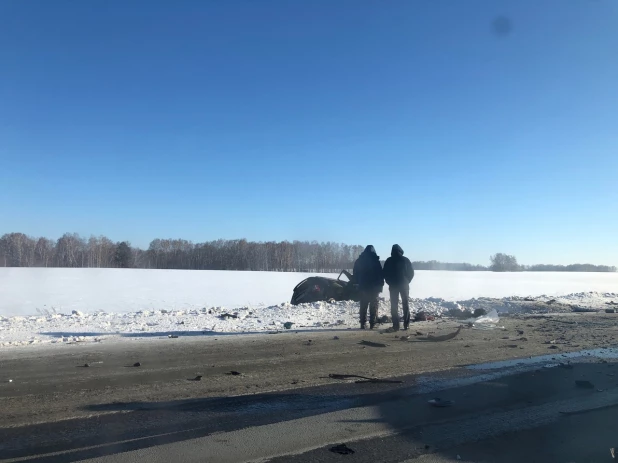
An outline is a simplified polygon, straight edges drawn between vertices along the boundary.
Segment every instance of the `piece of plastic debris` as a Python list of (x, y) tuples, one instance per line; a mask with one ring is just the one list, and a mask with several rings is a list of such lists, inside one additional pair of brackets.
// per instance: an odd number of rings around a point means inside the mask
[(333, 339), (334, 340), (338, 340), (341, 339), (337, 336), (334, 336)]
[(141, 365), (141, 363), (139, 362), (137, 362), (133, 364), (133, 367), (140, 367)]
[(229, 375), (237, 376), (241, 375), (241, 373), (237, 371), (233, 371), (233, 370), (227, 373)]
[(169, 333), (168, 338), (178, 338), (178, 335), (170, 334)]
[[(478, 329), (485, 330), (489, 330), (497, 328), (497, 324), (499, 321), (499, 316), (496, 310), (497, 309), (493, 309), (485, 315), (481, 316), (477, 318), (470, 318), (463, 321), (473, 328)], [(501, 329), (504, 327), (500, 327)]]

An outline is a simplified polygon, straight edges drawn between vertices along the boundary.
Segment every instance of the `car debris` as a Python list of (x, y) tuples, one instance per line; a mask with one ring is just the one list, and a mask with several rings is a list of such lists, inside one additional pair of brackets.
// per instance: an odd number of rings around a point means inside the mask
[(358, 344), (371, 347), (375, 347), (382, 348), (389, 346), (387, 344), (374, 342), (370, 341), (361, 340)]

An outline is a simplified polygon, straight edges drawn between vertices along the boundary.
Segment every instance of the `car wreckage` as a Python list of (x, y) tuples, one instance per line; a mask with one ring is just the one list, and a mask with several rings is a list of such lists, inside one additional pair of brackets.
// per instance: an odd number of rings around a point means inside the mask
[[(327, 277), (317, 276), (309, 277), (302, 281), (294, 288), (291, 303), (293, 305), (322, 301), (343, 301), (347, 300), (359, 302), (360, 296), (358, 286), (354, 281), (353, 275), (346, 270), (342, 270), (336, 279)], [(342, 275), (347, 276), (347, 281), (341, 279)]]

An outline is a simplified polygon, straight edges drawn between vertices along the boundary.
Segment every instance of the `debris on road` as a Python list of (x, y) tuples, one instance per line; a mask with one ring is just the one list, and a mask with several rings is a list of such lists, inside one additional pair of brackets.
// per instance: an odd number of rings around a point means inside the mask
[(459, 326), (457, 330), (454, 332), (446, 335), (438, 336), (434, 336), (428, 335), (426, 339), (428, 341), (435, 342), (439, 342), (446, 341), (452, 339), (453, 339), (461, 332), (462, 326)]
[(428, 401), (429, 404), (435, 407), (441, 407), (439, 408), (449, 407), (453, 405), (454, 405), (454, 401), (450, 400), (444, 400), (440, 398), (435, 398)]
[(361, 345), (372, 347), (374, 347), (383, 348), (388, 346), (387, 344), (374, 342), (370, 341), (362, 340), (358, 343)]
[(500, 320), (496, 309), (493, 309), (485, 315), (475, 318), (475, 317), (464, 320), (463, 322), (468, 324), (469, 327), (477, 329), (487, 330), (491, 330), (497, 328), (497, 324)]
[(167, 336), (169, 337), (167, 338), (178, 338), (178, 335), (171, 334)]
[(427, 321), (434, 321), (435, 317), (424, 311), (419, 311), (414, 317), (414, 322)]
[(231, 371), (225, 374), (235, 376), (243, 375), (240, 372), (232, 370), (233, 371)]
[(339, 444), (335, 446), (334, 446), (329, 449), (331, 452), (336, 453), (343, 455), (353, 454), (356, 452), (350, 448), (345, 444)]
[(575, 383), (577, 387), (589, 389), (593, 389), (596, 387), (590, 381), (584, 380), (576, 380)]
[(133, 367), (140, 367), (141, 365), (141, 363), (139, 362), (137, 362), (133, 364)]

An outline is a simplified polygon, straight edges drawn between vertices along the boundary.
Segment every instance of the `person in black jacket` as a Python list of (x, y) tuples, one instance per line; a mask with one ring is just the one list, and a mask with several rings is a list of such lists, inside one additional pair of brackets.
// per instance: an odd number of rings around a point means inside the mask
[(377, 317), (378, 297), (382, 291), (384, 283), (383, 272), (379, 259), (373, 246), (369, 244), (356, 261), (354, 265), (353, 272), (354, 282), (358, 284), (360, 295), (360, 319), (361, 329), (365, 329), (367, 313), (368, 306), (370, 310), (370, 328), (373, 329)]
[(383, 272), (385, 280), (389, 287), (393, 328), (394, 331), (399, 330), (400, 326), (398, 307), (399, 295), (401, 295), (404, 317), (404, 329), (408, 329), (410, 320), (409, 301), (409, 285), (414, 276), (414, 271), (411, 263), (408, 258), (403, 256), (404, 251), (397, 243), (392, 246), (391, 256), (385, 261)]

